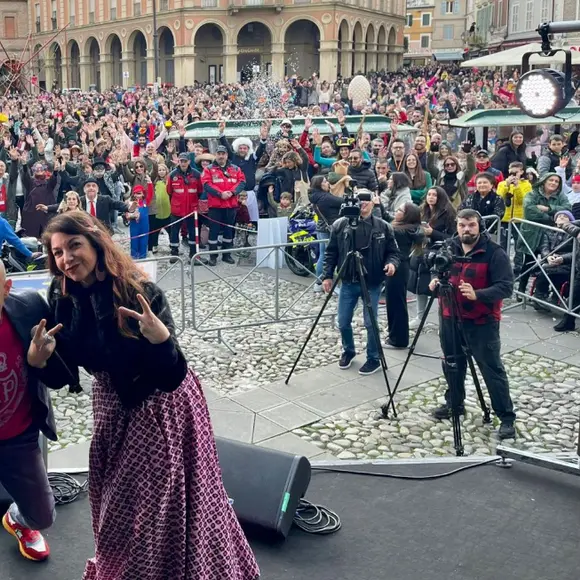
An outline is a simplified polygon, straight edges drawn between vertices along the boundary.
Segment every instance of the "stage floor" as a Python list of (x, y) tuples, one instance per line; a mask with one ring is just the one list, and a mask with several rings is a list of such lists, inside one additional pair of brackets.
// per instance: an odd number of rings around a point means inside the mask
[[(507, 471), (493, 465), (475, 468), (450, 477), (428, 481), (410, 481), (334, 473), (314, 473), (307, 497), (310, 501), (323, 504), (337, 512), (343, 521), (342, 531), (328, 536), (310, 536), (294, 529), (285, 543), (273, 546), (252, 541), (265, 580), (577, 580), (580, 576), (580, 478), (517, 463)], [(30, 563), (20, 557), (14, 539), (2, 530), (0, 534), (0, 580), (80, 580), (86, 558), (93, 554), (88, 500), (84, 498), (70, 505), (59, 508), (56, 525), (46, 534), (54, 554), (49, 562), (40, 564)], [(416, 465), (360, 466), (356, 469), (422, 475), (454, 469), (458, 464), (438, 463)]]

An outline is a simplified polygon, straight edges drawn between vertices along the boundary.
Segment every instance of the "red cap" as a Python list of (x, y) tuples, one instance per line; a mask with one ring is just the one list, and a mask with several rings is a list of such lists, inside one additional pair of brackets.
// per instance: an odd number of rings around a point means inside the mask
[(138, 184), (133, 187), (132, 192), (134, 194), (140, 193), (144, 193), (145, 190), (143, 186), (139, 184)]
[(572, 183), (580, 183), (580, 174), (577, 174), (572, 177)]

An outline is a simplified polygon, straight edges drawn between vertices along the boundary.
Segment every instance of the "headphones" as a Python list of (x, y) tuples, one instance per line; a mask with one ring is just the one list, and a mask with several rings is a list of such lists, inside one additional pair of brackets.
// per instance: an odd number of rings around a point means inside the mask
[(483, 216), (478, 211), (471, 208), (464, 208), (464, 209), (469, 211), (472, 213), (474, 213), (476, 218), (478, 222), (479, 228), (480, 233), (487, 231), (487, 227), (486, 222), (483, 218)]

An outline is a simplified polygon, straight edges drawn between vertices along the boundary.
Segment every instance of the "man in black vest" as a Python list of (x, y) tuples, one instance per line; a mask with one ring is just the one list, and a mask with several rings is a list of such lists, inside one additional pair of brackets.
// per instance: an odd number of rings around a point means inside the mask
[[(20, 553), (27, 559), (37, 561), (45, 560), (51, 551), (39, 530), (50, 528), (54, 521), (54, 498), (48, 481), (46, 469), (38, 442), (40, 431), (50, 440), (57, 441), (56, 428), (49, 394), (45, 385), (61, 386), (67, 379), (62, 379), (66, 371), (56, 357), (52, 357), (43, 369), (33, 367), (39, 353), (53, 352), (55, 347), (54, 335), (60, 329), (49, 326), (50, 330), (46, 332), (46, 322), (49, 317), (48, 305), (37, 292), (10, 293), (12, 281), (7, 279), (4, 267), (0, 260), (0, 483), (13, 498), (13, 502), (2, 519), (3, 527), (18, 540)], [(36, 326), (35, 338), (31, 338), (31, 330)]]

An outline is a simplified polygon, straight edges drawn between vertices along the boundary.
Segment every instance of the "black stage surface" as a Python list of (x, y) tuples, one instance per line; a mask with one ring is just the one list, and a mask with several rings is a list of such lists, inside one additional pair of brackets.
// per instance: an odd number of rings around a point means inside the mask
[[(294, 529), (285, 543), (273, 546), (252, 541), (265, 580), (528, 580), (578, 580), (580, 576), (580, 478), (518, 463), (507, 471), (493, 465), (475, 468), (446, 478), (430, 481), (408, 481), (364, 476), (328, 473), (315, 473), (306, 498), (339, 512), (344, 527), (338, 533), (327, 536), (310, 536)], [(59, 509), (56, 525), (46, 535), (51, 545), (53, 556), (49, 562), (40, 564), (27, 562), (19, 556), (14, 539), (2, 530), (0, 537), (0, 580), (80, 580), (86, 557), (92, 555), (88, 500), (84, 498)], [(356, 469), (423, 475), (456, 468), (458, 464), (360, 465)]]

